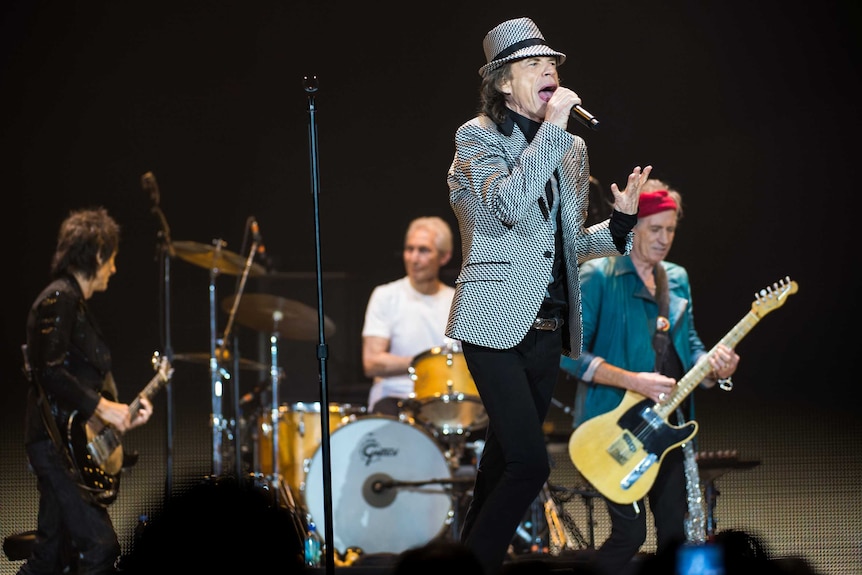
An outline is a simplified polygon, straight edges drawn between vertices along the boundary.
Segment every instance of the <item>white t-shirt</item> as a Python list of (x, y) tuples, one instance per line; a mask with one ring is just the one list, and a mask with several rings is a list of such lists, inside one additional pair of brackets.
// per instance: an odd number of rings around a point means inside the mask
[[(444, 286), (434, 295), (419, 294), (411, 285), (407, 276), (400, 279), (375, 287), (370, 296), (366, 310), (362, 336), (373, 336), (385, 338), (391, 342), (389, 352), (395, 355), (414, 357), (434, 347), (447, 345), (454, 342), (444, 334), (454, 293), (454, 287)], [(368, 397), (368, 412), (372, 411), (375, 403), (383, 397), (407, 398), (415, 388), (408, 372), (403, 375), (375, 379)]]

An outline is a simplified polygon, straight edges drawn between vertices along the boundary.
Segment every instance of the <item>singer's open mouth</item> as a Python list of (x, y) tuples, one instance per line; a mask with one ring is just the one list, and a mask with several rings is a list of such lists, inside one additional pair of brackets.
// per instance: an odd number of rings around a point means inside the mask
[(540, 89), (538, 94), (540, 98), (545, 102), (549, 101), (557, 87), (556, 85), (548, 85)]

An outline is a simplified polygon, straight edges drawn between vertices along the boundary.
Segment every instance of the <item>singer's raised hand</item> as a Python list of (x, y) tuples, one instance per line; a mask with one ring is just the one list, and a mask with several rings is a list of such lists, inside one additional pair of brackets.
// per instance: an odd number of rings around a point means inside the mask
[(628, 177), (626, 187), (621, 191), (616, 183), (611, 183), (611, 188), (614, 198), (614, 208), (621, 212), (632, 215), (636, 215), (638, 211), (638, 202), (641, 188), (648, 178), (653, 166), (649, 165), (644, 168), (637, 166)]

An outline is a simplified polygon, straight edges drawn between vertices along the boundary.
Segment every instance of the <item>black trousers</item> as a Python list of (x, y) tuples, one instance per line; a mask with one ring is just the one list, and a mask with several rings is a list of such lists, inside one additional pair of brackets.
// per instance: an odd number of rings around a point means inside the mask
[(121, 554), (121, 548), (111, 519), (106, 508), (96, 503), (79, 485), (74, 474), (68, 469), (65, 459), (51, 440), (30, 443), (26, 448), (30, 465), (37, 477), (37, 486), (40, 494), (38, 515), (37, 536), (30, 556), (18, 571), (19, 575), (57, 574), (61, 572), (69, 560), (68, 553), (70, 544), (73, 551), (77, 575), (92, 575), (116, 572), (115, 563)]
[(465, 516), (460, 538), (478, 557), (487, 575), (499, 573), (518, 525), (550, 476), (550, 466), (543, 426), (558, 376), (560, 355), (562, 351), (562, 329), (554, 332), (530, 330), (517, 346), (503, 350), (482, 347), (464, 342), (462, 346), (465, 359), (488, 416), (488, 425), (484, 445), (478, 465), (472, 500)]

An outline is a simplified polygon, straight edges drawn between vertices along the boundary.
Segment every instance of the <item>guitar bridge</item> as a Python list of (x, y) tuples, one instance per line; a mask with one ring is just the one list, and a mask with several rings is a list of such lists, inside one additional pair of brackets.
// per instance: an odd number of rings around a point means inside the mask
[(96, 465), (103, 468), (109, 456), (111, 454), (99, 448), (102, 446), (95, 441), (92, 441), (86, 445), (86, 450)]
[(658, 458), (656, 454), (650, 453), (638, 463), (634, 469), (630, 472), (621, 480), (620, 485), (622, 489), (629, 489), (643, 474), (650, 467), (655, 463)]

